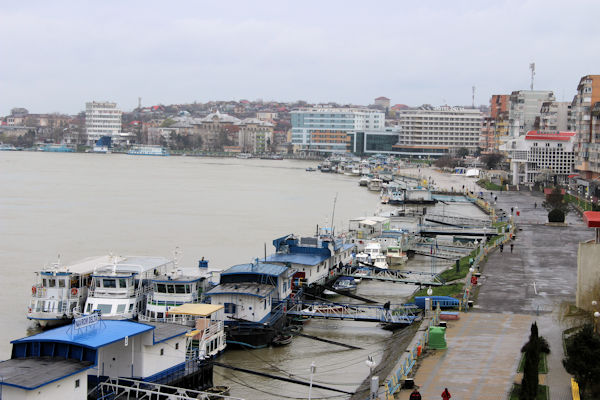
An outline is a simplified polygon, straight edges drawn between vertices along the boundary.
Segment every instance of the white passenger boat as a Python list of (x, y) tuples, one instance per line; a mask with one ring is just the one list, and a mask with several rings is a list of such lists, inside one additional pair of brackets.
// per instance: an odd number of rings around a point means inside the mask
[(49, 265), (36, 273), (37, 277), (35, 284), (31, 287), (31, 298), (26, 318), (37, 322), (42, 327), (56, 326), (70, 322), (76, 312), (81, 312), (87, 298), (92, 274), (96, 268), (122, 260), (121, 258), (108, 255), (96, 257), (90, 257), (72, 264), (61, 265), (60, 261)]
[(157, 156), (168, 156), (169, 154), (168, 150), (160, 146), (152, 145), (138, 145), (132, 147), (128, 152), (129, 155), (136, 155)]
[(144, 313), (148, 294), (152, 289), (152, 278), (164, 274), (174, 266), (174, 260), (161, 257), (143, 257), (134, 256), (121, 258), (113, 263), (95, 269), (92, 275), (92, 282), (83, 312), (89, 314), (95, 311), (99, 311), (104, 319), (133, 319)]
[(402, 251), (402, 247), (396, 246), (389, 246), (386, 255), (386, 260), (389, 265), (400, 265), (406, 263), (408, 257), (406, 253)]
[(383, 253), (381, 249), (381, 244), (377, 242), (370, 242), (365, 245), (364, 251), (356, 255), (357, 261), (367, 264), (372, 265), (378, 268), (387, 269), (388, 265), (386, 261), (386, 257)]
[(368, 186), (370, 179), (369, 177), (365, 175), (360, 178), (358, 184), (359, 182), (359, 186)]
[[(167, 272), (167, 274), (158, 276), (152, 279), (152, 291), (148, 294), (144, 313), (137, 316), (140, 321), (159, 322), (174, 322), (168, 315), (170, 309), (185, 304), (194, 304), (201, 303), (204, 297), (204, 293), (212, 288), (211, 279), (213, 275), (208, 269), (208, 261), (203, 259), (199, 261), (198, 268), (188, 269), (177, 268)], [(177, 323), (187, 324), (185, 317)]]
[(381, 191), (383, 183), (384, 182), (380, 179), (378, 178), (374, 178), (370, 180), (367, 185), (368, 189), (372, 191)]

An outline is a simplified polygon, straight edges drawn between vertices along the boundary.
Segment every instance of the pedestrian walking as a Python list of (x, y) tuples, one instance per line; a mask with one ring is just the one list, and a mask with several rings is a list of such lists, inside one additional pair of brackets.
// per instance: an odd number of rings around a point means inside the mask
[(537, 202), (534, 203), (534, 208), (537, 208)]
[(448, 400), (452, 397), (450, 393), (446, 387), (441, 396), (443, 400)]
[(514, 212), (514, 207), (511, 207), (511, 216)]
[(414, 389), (409, 398), (411, 400), (422, 400), (421, 394), (419, 392), (417, 388), (414, 388)]
[(390, 317), (390, 308), (391, 304), (390, 301), (387, 301), (383, 306), (384, 312), (386, 319)]
[(502, 244), (499, 245), (500, 251), (502, 254), (503, 250), (504, 245)]
[(510, 245), (510, 252), (513, 253), (513, 249), (514, 245), (512, 242)]

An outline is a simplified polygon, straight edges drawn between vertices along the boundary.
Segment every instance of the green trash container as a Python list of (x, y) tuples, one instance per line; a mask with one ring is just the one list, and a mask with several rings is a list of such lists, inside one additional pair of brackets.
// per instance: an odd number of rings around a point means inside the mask
[(446, 349), (447, 345), (445, 335), (446, 327), (432, 326), (429, 329), (429, 341), (428, 345), (430, 349)]

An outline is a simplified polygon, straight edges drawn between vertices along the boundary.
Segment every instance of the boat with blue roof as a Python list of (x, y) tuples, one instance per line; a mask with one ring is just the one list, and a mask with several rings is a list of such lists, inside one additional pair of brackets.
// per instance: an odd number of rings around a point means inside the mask
[(161, 146), (155, 145), (136, 145), (129, 150), (127, 154), (130, 155), (156, 156), (169, 156), (170, 154), (168, 150)]
[(324, 286), (336, 278), (335, 271), (337, 267), (351, 263), (354, 244), (345, 242), (345, 238), (335, 237), (329, 229), (323, 227), (316, 236), (308, 237), (298, 237), (292, 234), (277, 238), (272, 242), (277, 252), (266, 257), (266, 262), (281, 265), (289, 265), (295, 270), (293, 283), (295, 291), (299, 289), (311, 292), (320, 293), (324, 290)]
[(224, 309), (224, 320), (228, 344), (243, 346), (249, 348), (258, 348), (265, 347), (271, 344), (274, 337), (283, 330), (285, 322), (284, 302), (292, 293), (292, 277), (295, 271), (291, 266), (279, 265), (257, 259), (253, 263), (236, 265), (222, 272), (219, 285), (206, 293), (212, 305), (222, 305)]
[[(163, 384), (199, 390), (213, 386), (212, 364), (202, 359), (194, 347), (193, 330), (183, 325), (126, 321), (104, 320), (98, 312), (72, 320), (71, 324), (12, 341), (11, 359), (0, 361), (0, 387), (3, 399), (50, 398), (67, 398), (75, 400), (102, 397), (100, 389), (107, 380), (126, 379), (140, 381), (149, 386), (153, 384)], [(118, 392), (111, 395), (118, 397)]]

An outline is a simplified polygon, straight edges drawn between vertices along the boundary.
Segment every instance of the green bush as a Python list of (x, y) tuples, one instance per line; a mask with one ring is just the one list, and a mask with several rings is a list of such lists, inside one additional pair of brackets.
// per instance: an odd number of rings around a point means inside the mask
[(548, 221), (551, 222), (558, 222), (563, 223), (565, 219), (565, 214), (562, 210), (558, 209), (552, 209), (548, 214)]

